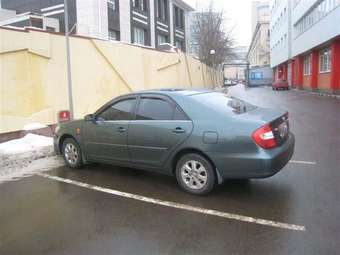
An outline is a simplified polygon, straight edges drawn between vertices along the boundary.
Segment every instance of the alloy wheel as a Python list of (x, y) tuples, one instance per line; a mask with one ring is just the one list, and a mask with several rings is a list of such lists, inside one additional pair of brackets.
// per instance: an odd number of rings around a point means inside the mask
[(191, 189), (201, 189), (206, 185), (207, 181), (207, 171), (203, 164), (198, 161), (194, 160), (191, 160), (184, 163), (181, 169), (181, 177), (184, 183)]
[(65, 158), (68, 162), (69, 164), (74, 165), (77, 163), (78, 157), (79, 157), (77, 148), (71, 143), (67, 143), (69, 144), (66, 144), (64, 151)]

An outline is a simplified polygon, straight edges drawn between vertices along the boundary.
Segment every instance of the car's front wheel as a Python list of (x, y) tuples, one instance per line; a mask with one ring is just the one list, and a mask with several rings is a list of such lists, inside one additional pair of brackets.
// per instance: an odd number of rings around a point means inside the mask
[(81, 150), (79, 145), (78, 144), (75, 140), (71, 138), (67, 138), (63, 143), (62, 147), (63, 157), (66, 165), (72, 168), (80, 168), (83, 166)]
[(204, 157), (198, 154), (194, 153), (190, 153), (183, 156), (178, 162), (176, 168), (176, 176), (178, 183), (181, 187), (183, 189), (188, 192), (192, 194), (199, 195), (203, 195), (207, 194), (214, 188), (215, 184), (216, 177), (214, 169), (211, 163)]

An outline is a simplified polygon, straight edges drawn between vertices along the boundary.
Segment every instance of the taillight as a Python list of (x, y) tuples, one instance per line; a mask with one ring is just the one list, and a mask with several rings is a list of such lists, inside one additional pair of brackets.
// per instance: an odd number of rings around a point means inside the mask
[(268, 149), (273, 148), (277, 146), (277, 144), (272, 128), (271, 129), (270, 125), (266, 124), (255, 131), (253, 132), (252, 137), (255, 143), (259, 146), (265, 149)]
[(59, 111), (58, 116), (58, 121), (59, 123), (63, 122), (70, 121), (70, 112), (66, 110), (62, 110), (64, 111)]

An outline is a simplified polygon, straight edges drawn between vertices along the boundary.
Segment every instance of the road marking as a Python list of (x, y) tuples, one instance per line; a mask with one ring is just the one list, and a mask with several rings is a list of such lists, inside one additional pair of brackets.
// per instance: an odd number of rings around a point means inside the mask
[(289, 163), (301, 164), (316, 165), (316, 162), (308, 161), (304, 161), (290, 160)]
[(297, 231), (306, 231), (305, 226), (290, 224), (268, 220), (246, 216), (230, 213), (209, 209), (182, 204), (143, 196), (102, 187), (72, 180), (63, 178), (56, 176), (43, 173), (38, 173), (39, 176), (53, 180), (74, 185), (81, 187), (114, 195), (132, 199), (148, 203), (170, 207), (184, 210), (198, 213), (220, 217), (234, 220), (262, 225), (284, 229), (292, 230)]

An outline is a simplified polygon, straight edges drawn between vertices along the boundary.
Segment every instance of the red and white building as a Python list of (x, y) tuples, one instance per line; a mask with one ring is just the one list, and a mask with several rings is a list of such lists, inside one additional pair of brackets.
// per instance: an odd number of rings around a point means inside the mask
[(270, 33), (270, 44), (271, 66), (274, 71), (274, 79), (286, 79), (292, 87), (316, 91), (322, 91), (334, 93), (340, 93), (340, 0), (273, 0), (271, 8)]

